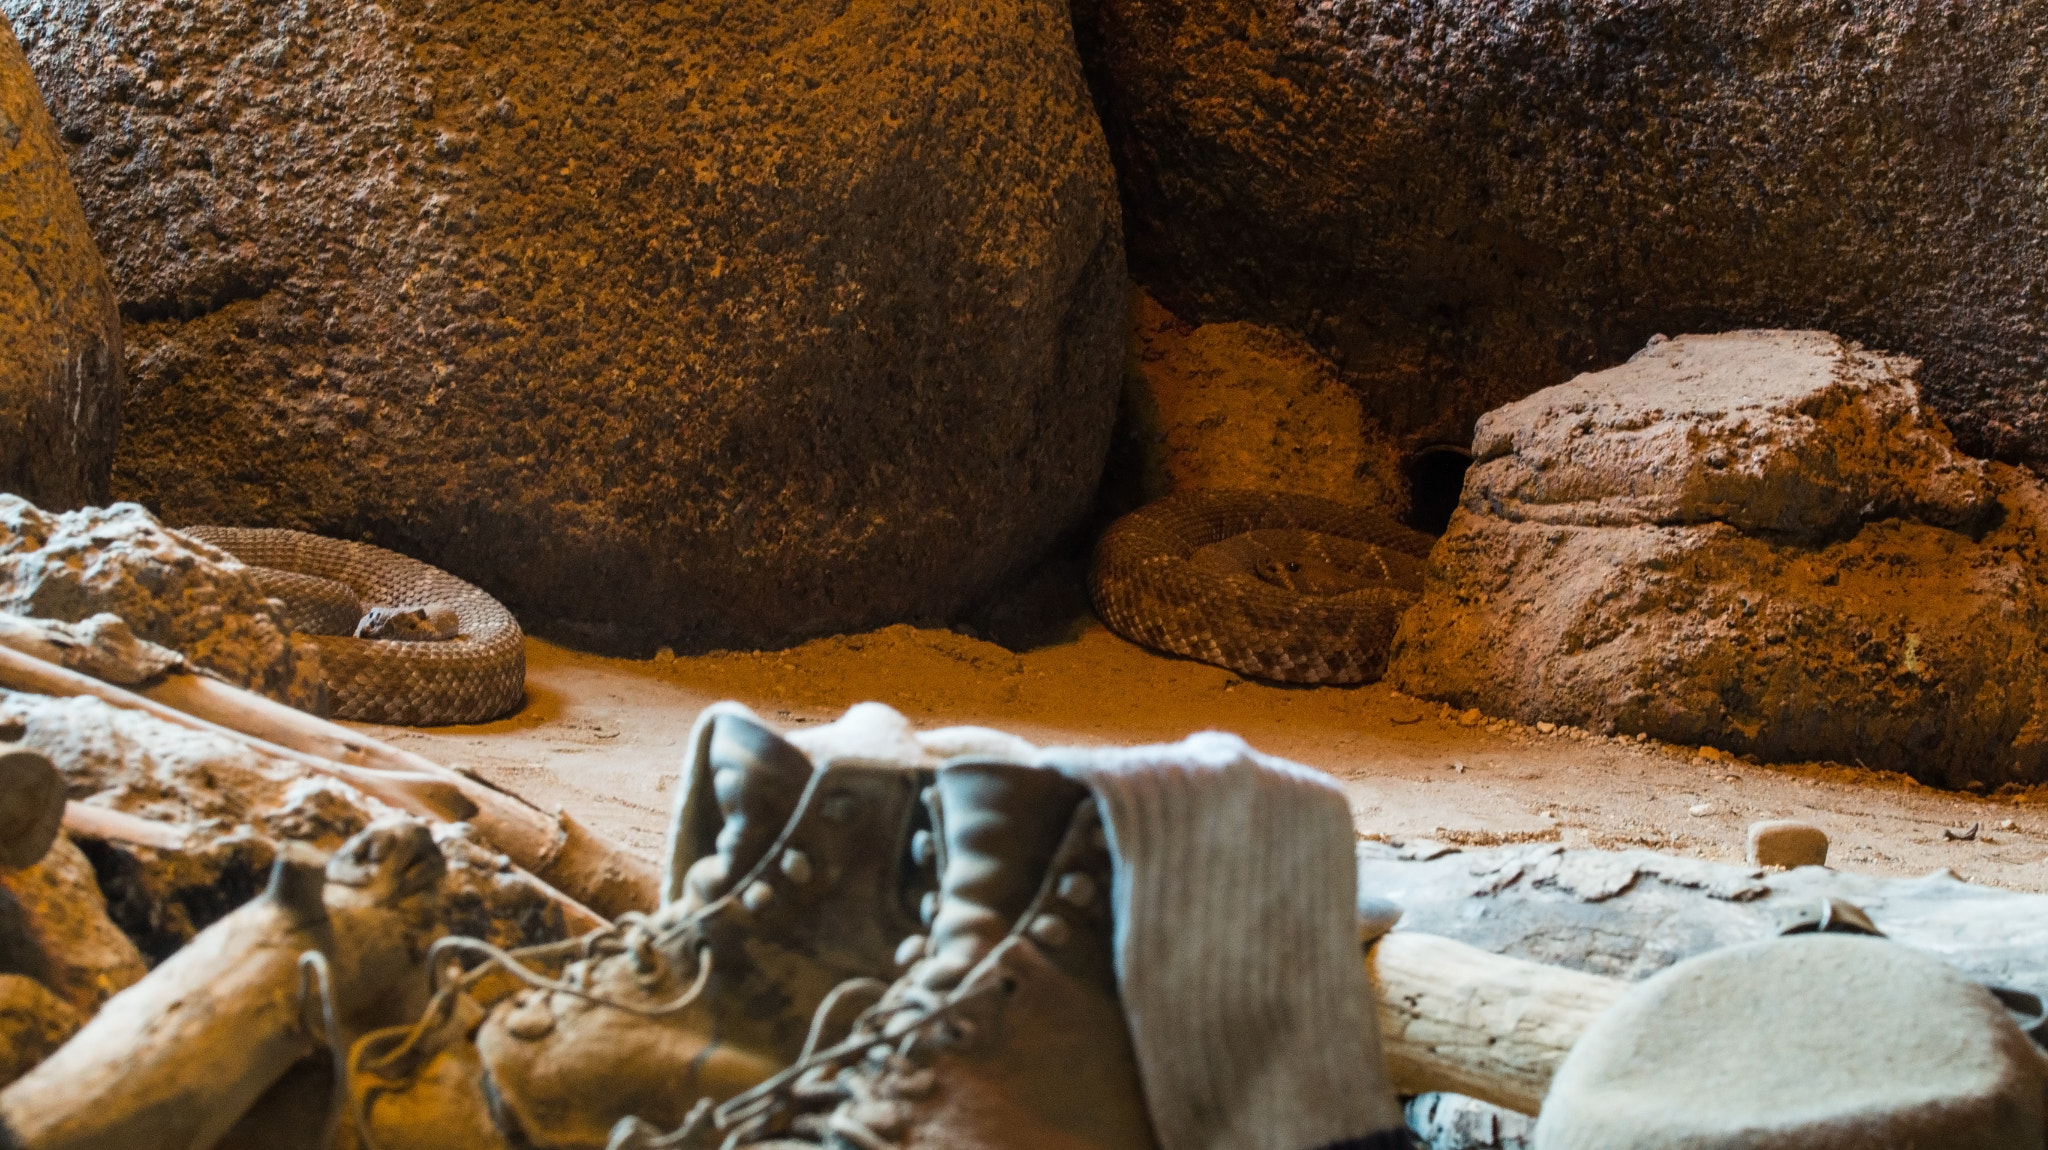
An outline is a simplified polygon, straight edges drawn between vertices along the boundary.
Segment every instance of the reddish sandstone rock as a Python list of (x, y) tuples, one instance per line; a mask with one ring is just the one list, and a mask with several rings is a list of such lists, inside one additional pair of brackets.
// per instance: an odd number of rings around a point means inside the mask
[(1403, 691), (1530, 722), (1543, 720), (1785, 759), (1852, 762), (1950, 786), (2048, 781), (2048, 490), (2025, 471), (1966, 458), (1915, 397), (1912, 361), (1877, 357), (1819, 332), (1741, 332), (1656, 342), (1626, 365), (1545, 390), (1481, 419), (1461, 508), (1434, 551), (1424, 600), (1402, 620), (1387, 678)]

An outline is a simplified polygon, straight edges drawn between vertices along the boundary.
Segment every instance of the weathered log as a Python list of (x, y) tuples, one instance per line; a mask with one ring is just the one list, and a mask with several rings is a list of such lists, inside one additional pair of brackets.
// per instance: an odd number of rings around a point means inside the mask
[(50, 695), (89, 695), (110, 704), (141, 711), (168, 722), (237, 739), (257, 749), (339, 779), (391, 805), (423, 817), (470, 822), (483, 837), (531, 874), (602, 916), (651, 910), (659, 903), (659, 869), (585, 827), (562, 811), (547, 813), (472, 776), (234, 686), (196, 675), (168, 674), (141, 695), (0, 645), (0, 686)]
[(0, 1145), (37, 1150), (200, 1150), (210, 1146), (294, 1063), (334, 1041), (347, 1042), (369, 1029), (416, 1018), (428, 994), (424, 957), (438, 929), (438, 892), (444, 864), (425, 826), (408, 822), (377, 824), (352, 839), (322, 868), (306, 847), (291, 848), (279, 859), (267, 892), (206, 930), (142, 981), (116, 997), (56, 1053), (0, 1093)]
[(1394, 1084), (1404, 1095), (1438, 1091), (1463, 1094), (1525, 1113), (1536, 1113), (1556, 1069), (1586, 1026), (1628, 988), (1623, 981), (1492, 954), (1449, 938), (1399, 931), (1380, 940), (1367, 954), (1367, 968), (1376, 992), (1382, 1046)]

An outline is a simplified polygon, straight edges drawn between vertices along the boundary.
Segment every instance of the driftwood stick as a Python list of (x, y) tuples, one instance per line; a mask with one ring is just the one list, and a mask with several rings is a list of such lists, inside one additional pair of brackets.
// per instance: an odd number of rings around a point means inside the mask
[(174, 825), (107, 808), (93, 806), (75, 801), (65, 803), (62, 827), (75, 837), (116, 842), (165, 850), (180, 850), (186, 845), (186, 834)]
[(653, 909), (658, 904), (659, 870), (561, 812), (547, 813), (478, 779), (334, 723), (292, 709), (245, 690), (198, 675), (169, 675), (145, 697), (0, 645), (0, 687), (61, 696), (86, 695), (184, 727), (223, 736), (345, 782), (389, 804), (422, 817), (470, 822), (485, 839), (546, 885), (603, 917)]
[(1381, 1041), (1393, 1082), (1402, 1093), (1446, 1092), (1463, 1094), (1528, 1114), (1536, 1114), (1557, 1068), (1584, 1028), (1628, 988), (1623, 981), (1492, 954), (1444, 937), (1398, 931), (1381, 939), (1367, 954), (1367, 968), (1376, 992)]
[[(34, 1150), (206, 1150), (291, 1066), (334, 1040), (345, 1043), (368, 1028), (401, 1022), (422, 1010), (427, 989), (424, 957), (438, 927), (438, 891), (445, 864), (424, 825), (407, 822), (377, 824), (350, 840), (324, 869), (300, 847), (281, 855), (266, 893), (204, 931), (141, 982), (116, 996), (56, 1053), (0, 1093), (0, 1144)], [(325, 1032), (330, 1002), (337, 1034)], [(323, 966), (325, 979), (313, 976), (307, 965)]]
[(265, 741), (353, 767), (432, 776), (448, 769), (442, 765), (338, 724), (202, 674), (173, 673), (141, 687), (137, 693), (172, 708)]
[(350, 766), (283, 746), (193, 716), (134, 693), (8, 647), (0, 646), (0, 687), (33, 693), (65, 697), (88, 696), (118, 707), (140, 711), (164, 722), (234, 740), (269, 756), (285, 759), (312, 771), (338, 779), (393, 806), (419, 816), (457, 822), (474, 813), (472, 805), (447, 781), (428, 775), (376, 771)]
[(480, 780), (351, 729), (290, 708), (249, 691), (200, 676), (170, 675), (144, 692), (151, 699), (262, 740), (358, 768), (443, 782), (473, 809), (463, 817), (517, 863), (606, 916), (652, 909), (658, 901), (658, 876), (650, 863), (627, 853), (563, 813), (549, 814)]

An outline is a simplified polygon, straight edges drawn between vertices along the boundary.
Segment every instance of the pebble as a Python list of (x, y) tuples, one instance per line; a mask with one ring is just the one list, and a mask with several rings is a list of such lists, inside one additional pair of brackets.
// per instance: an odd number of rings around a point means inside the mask
[(1539, 721), (1536, 725), (1536, 729), (1541, 733), (1546, 735), (1553, 734), (1557, 729), (1555, 722), (1545, 721)]
[(1750, 824), (1747, 837), (1747, 857), (1750, 865), (1788, 867), (1825, 865), (1829, 847), (1828, 837), (1824, 831), (1810, 824), (1794, 820), (1764, 820)]
[(1712, 802), (1703, 802), (1692, 805), (1689, 809), (1689, 814), (1694, 817), (1703, 817), (1715, 814), (1717, 809)]
[(1458, 719), (1459, 725), (1467, 728), (1476, 726), (1482, 721), (1484, 716), (1477, 707), (1466, 710)]

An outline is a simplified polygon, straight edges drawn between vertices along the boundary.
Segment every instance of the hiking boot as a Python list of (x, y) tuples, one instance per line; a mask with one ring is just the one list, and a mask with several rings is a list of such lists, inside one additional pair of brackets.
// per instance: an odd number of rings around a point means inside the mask
[(813, 1015), (833, 989), (850, 979), (892, 977), (903, 941), (921, 928), (915, 908), (932, 889), (931, 842), (919, 798), (932, 773), (876, 760), (836, 759), (820, 765), (742, 709), (726, 704), (701, 716), (676, 815), (661, 911), (623, 922), (565, 968), (557, 985), (526, 990), (495, 1007), (476, 1034), (493, 1117), (514, 1146), (559, 1150), (605, 1147), (612, 1124), (632, 1114), (672, 1127), (702, 1098), (723, 1100), (770, 1077), (800, 1057)]
[(690, 1127), (662, 1137), (647, 1123), (621, 1123), (613, 1149), (719, 1144), (707, 1127), (717, 1125), (726, 1145), (831, 1147), (835, 1150), (1156, 1150), (1115, 983), (1109, 889), (1111, 862), (1095, 803), (1085, 787), (1053, 771), (991, 760), (963, 759), (942, 766), (937, 781), (942, 880), (927, 938), (904, 943), (918, 958), (906, 975), (886, 990), (852, 983), (838, 993), (880, 992), (881, 998), (856, 1020), (850, 1037), (803, 1059), (762, 1085), (712, 1111), (700, 1111)]

